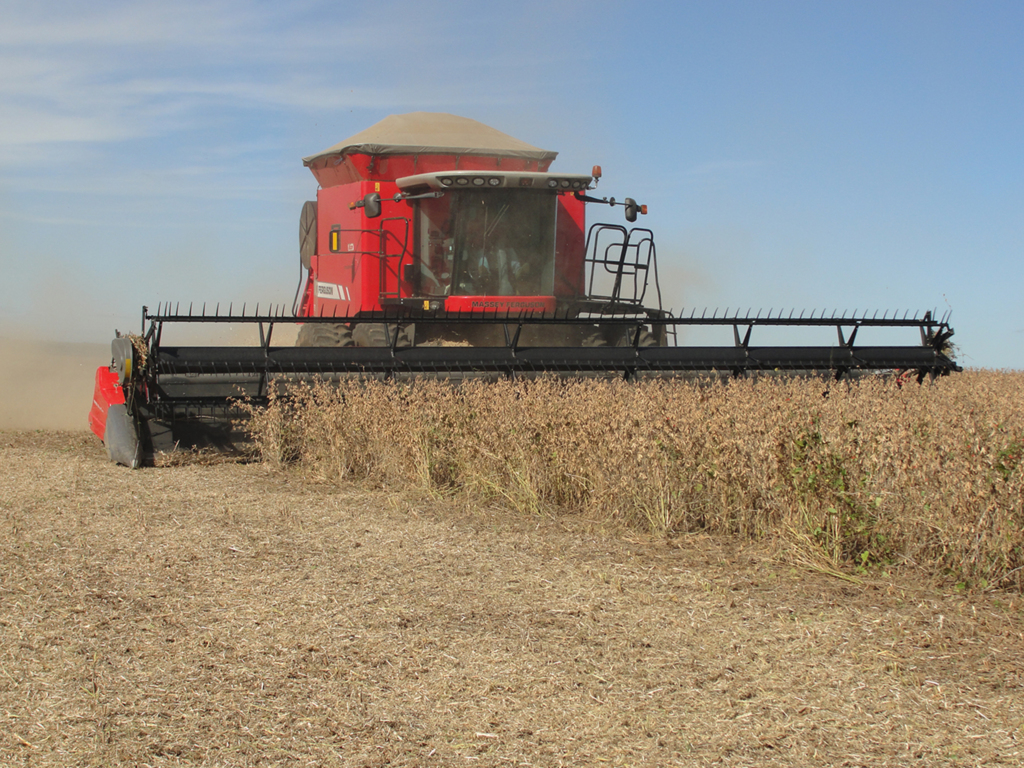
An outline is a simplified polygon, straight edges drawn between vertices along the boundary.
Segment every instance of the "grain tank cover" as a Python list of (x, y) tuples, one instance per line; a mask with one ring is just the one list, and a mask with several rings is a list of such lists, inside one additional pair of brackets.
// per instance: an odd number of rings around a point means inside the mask
[(302, 159), (323, 187), (363, 180), (389, 180), (418, 173), (447, 170), (500, 169), (530, 171), (545, 171), (558, 153), (540, 149), (472, 119), (444, 113), (416, 112), (389, 116), (367, 129), (321, 152)]

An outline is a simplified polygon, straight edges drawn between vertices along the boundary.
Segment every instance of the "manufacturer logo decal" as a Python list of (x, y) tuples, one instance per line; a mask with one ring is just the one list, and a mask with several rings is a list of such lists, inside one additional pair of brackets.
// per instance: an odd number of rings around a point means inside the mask
[(321, 298), (334, 299), (338, 299), (338, 286), (327, 283), (317, 282), (316, 289), (317, 296)]
[(538, 309), (543, 310), (545, 307), (545, 302), (541, 301), (533, 301), (527, 300), (523, 301), (507, 300), (474, 300), (470, 302), (472, 308), (518, 309)]
[(351, 301), (350, 293), (345, 286), (329, 283), (316, 281), (316, 296), (322, 299), (339, 300)]

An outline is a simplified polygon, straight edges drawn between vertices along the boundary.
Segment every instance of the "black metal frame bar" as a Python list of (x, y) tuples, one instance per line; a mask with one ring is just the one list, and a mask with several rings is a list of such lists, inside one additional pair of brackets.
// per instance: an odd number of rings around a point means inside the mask
[[(205, 304), (197, 310), (191, 303), (183, 313), (180, 304), (159, 304), (155, 313), (143, 306), (143, 333), (148, 338), (165, 323), (221, 323), (280, 324), (329, 323), (358, 324), (368, 322), (462, 324), (536, 324), (555, 325), (591, 322), (612, 325), (634, 325), (641, 322), (655, 326), (733, 326), (738, 336), (740, 326), (747, 326), (744, 338), (748, 339), (754, 326), (802, 327), (829, 326), (837, 328), (840, 346), (852, 347), (858, 329), (862, 327), (915, 327), (921, 329), (922, 345), (944, 344), (953, 334), (949, 324), (950, 312), (936, 318), (934, 311), (894, 313), (844, 313), (813, 310), (810, 314), (770, 310), (767, 314), (733, 314), (728, 308), (724, 313), (692, 310), (689, 315), (670, 315), (636, 306), (630, 313), (614, 310), (620, 314), (634, 314), (633, 318), (608, 315), (592, 302), (579, 302), (560, 312), (435, 312), (407, 307), (400, 311), (385, 311), (346, 316), (336, 314), (296, 317), (287, 312), (285, 305), (273, 305), (261, 314), (258, 304), (251, 315), (244, 304), (240, 314), (234, 314), (231, 304), (226, 314), (220, 314), (219, 303), (210, 314)], [(842, 328), (853, 328), (849, 338), (843, 334)]]
[[(919, 376), (946, 374), (960, 369), (945, 352), (951, 332), (948, 313), (936, 320), (932, 312), (874, 315), (770, 313), (766, 316), (693, 312), (687, 317), (654, 316), (612, 317), (599, 314), (565, 312), (562, 317), (537, 313), (512, 314), (472, 313), (454, 314), (422, 312), (417, 315), (381, 313), (355, 317), (296, 318), (284, 313), (283, 305), (261, 314), (258, 305), (253, 314), (221, 313), (219, 306), (210, 314), (161, 305), (155, 314), (144, 308), (144, 331), (150, 345), (152, 391), (161, 397), (160, 377), (256, 376), (255, 397), (265, 397), (269, 381), (278, 376), (303, 375), (326, 376), (360, 374), (373, 375), (491, 373), (514, 377), (547, 372), (566, 375), (600, 372), (632, 378), (638, 375), (723, 371), (735, 375), (765, 371), (828, 372), (838, 378), (855, 371), (900, 369), (916, 371)], [(380, 348), (272, 347), (271, 341), (275, 323), (355, 323), (384, 321), (388, 345)], [(491, 347), (399, 347), (390, 325), (408, 323), (501, 324), (506, 345)], [(552, 326), (590, 324), (628, 329), (631, 344), (621, 347), (521, 347), (522, 328), (535, 324)], [(250, 323), (259, 326), (259, 347), (209, 346), (162, 346), (161, 340), (164, 323)], [(735, 345), (729, 347), (639, 346), (644, 327), (713, 326), (732, 326)], [(755, 326), (835, 326), (839, 342), (838, 346), (752, 346), (751, 337)], [(863, 327), (918, 327), (922, 344), (915, 346), (854, 346), (858, 330)], [(204, 391), (200, 378), (196, 380), (196, 393)]]
[[(659, 311), (638, 307), (628, 316), (578, 310), (583, 302), (556, 315), (537, 313), (512, 314), (383, 312), (353, 317), (295, 318), (282, 305), (235, 314), (230, 304), (226, 314), (214, 309), (160, 305), (154, 313), (143, 307), (143, 335), (148, 346), (146, 363), (140, 367), (129, 400), (147, 455), (185, 445), (235, 451), (248, 440), (244, 424), (249, 412), (239, 402), (260, 406), (268, 404), (272, 387), (280, 395), (297, 383), (355, 378), (476, 377), (528, 377), (538, 375), (620, 377), (627, 380), (650, 376), (826, 375), (837, 379), (886, 370), (910, 371), (920, 380), (961, 370), (945, 352), (951, 331), (948, 313), (937, 320), (932, 312), (888, 316), (815, 313), (809, 316), (771, 312), (765, 315), (692, 311), (688, 317), (671, 317)], [(283, 323), (385, 323), (387, 347), (273, 347), (274, 326)], [(400, 347), (396, 328), (406, 323), (500, 324), (505, 345), (486, 347)], [(177, 323), (228, 323), (257, 326), (259, 346), (169, 346), (162, 343), (164, 325)], [(533, 324), (611, 327), (629, 335), (627, 346), (567, 347), (524, 346), (523, 330)], [(751, 345), (754, 326), (833, 326), (839, 335), (837, 346), (761, 347)], [(640, 346), (646, 328), (663, 332), (676, 326), (731, 326), (734, 345), (718, 347)], [(870, 326), (919, 328), (921, 345), (901, 347), (854, 346), (859, 328)]]

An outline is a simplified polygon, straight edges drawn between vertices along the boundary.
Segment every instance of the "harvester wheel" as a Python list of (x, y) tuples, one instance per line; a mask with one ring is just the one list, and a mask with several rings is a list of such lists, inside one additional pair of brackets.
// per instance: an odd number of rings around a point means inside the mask
[[(615, 346), (620, 347), (633, 346), (636, 330), (635, 326), (627, 329), (620, 328), (615, 330), (614, 334), (615, 342)], [(644, 326), (640, 332), (639, 348), (658, 346), (657, 339), (648, 327)]]
[(352, 333), (353, 342), (356, 346), (365, 347), (386, 347), (395, 342), (395, 333), (399, 333), (396, 346), (400, 348), (413, 346), (414, 327), (406, 325), (400, 328), (395, 324), (391, 324), (385, 329), (384, 323), (360, 323), (353, 328)]
[(583, 336), (582, 343), (582, 347), (604, 347), (609, 346), (608, 340), (604, 332), (599, 329), (595, 329), (590, 333)]
[(353, 345), (351, 328), (343, 324), (306, 323), (299, 330), (296, 346), (303, 347), (348, 347)]

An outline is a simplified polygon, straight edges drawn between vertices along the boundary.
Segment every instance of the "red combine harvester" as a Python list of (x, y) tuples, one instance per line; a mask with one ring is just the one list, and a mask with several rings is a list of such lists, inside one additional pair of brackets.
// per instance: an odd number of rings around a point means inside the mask
[[(585, 283), (586, 241), (584, 210), (587, 201), (625, 206), (629, 222), (645, 209), (631, 201), (597, 200), (584, 194), (601, 174), (597, 166), (590, 175), (548, 173), (556, 153), (538, 149), (472, 120), (446, 115), (416, 113), (388, 118), (362, 133), (303, 161), (320, 183), (317, 201), (304, 204), (301, 219), (301, 258), (308, 275), (294, 313), (301, 317), (388, 317), (407, 319), (452, 316), (462, 319), (474, 314), (573, 318), (587, 312), (638, 314), (647, 280), (631, 282), (632, 294), (612, 284), (612, 295), (595, 296)], [(427, 322), (420, 325), (365, 323), (307, 324), (300, 331), (299, 346), (390, 346), (389, 333), (396, 332), (398, 346), (460, 341), (475, 346), (505, 345), (500, 327), (492, 324)], [(630, 279), (654, 266), (653, 238), (647, 229), (629, 233), (617, 225), (592, 233), (606, 242), (613, 233), (614, 269)], [(531, 323), (523, 328), (522, 344), (614, 344), (615, 338), (599, 338), (593, 323), (569, 327)], [(660, 306), (649, 313), (660, 316)]]
[[(141, 335), (114, 339), (112, 364), (98, 369), (90, 424), (116, 462), (138, 467), (156, 453), (181, 447), (212, 446), (230, 451), (245, 435), (237, 402), (265, 403), (272, 388), (286, 395), (290, 382), (349, 377), (479, 376), (483, 375), (732, 376), (782, 372), (840, 377), (885, 370), (908, 371), (922, 378), (959, 370), (947, 353), (951, 331), (947, 315), (937, 320), (931, 312), (875, 315), (696, 312), (674, 317), (662, 309), (653, 233), (646, 228), (586, 222), (587, 205), (621, 206), (630, 225), (647, 209), (628, 197), (621, 201), (592, 194), (602, 173), (597, 165), (589, 175), (550, 172), (556, 153), (539, 149), (472, 120), (444, 114), (416, 113), (391, 117), (304, 161), (320, 184), (316, 202), (305, 202), (300, 215), (300, 258), (305, 273), (290, 313), (281, 307), (237, 313), (161, 303), (154, 314), (144, 307)], [(166, 325), (220, 323), (252, 327), (260, 342), (253, 346), (170, 346), (162, 342)], [(837, 343), (825, 346), (755, 346), (750, 342), (754, 326), (834, 328)], [(920, 343), (904, 346), (865, 346), (854, 344), (862, 328), (904, 328), (919, 331)], [(722, 346), (678, 346), (676, 329), (696, 325), (730, 329), (733, 343)], [(295, 347), (272, 346), (273, 327), (287, 323), (301, 323)]]

